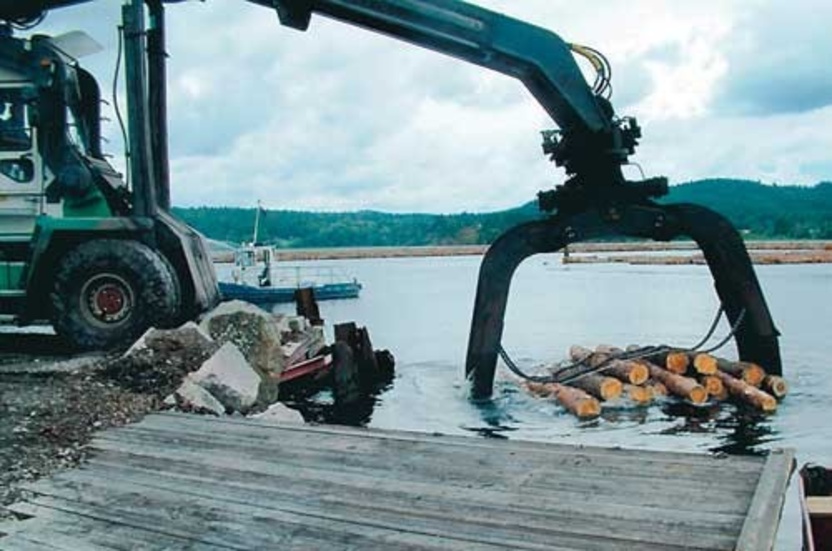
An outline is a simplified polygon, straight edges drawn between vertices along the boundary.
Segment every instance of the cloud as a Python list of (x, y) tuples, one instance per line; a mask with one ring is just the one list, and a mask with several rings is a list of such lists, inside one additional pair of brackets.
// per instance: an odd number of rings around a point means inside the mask
[(722, 81), (716, 101), (716, 108), (720, 114), (766, 115), (804, 112), (832, 105), (832, 72), (827, 68), (828, 60), (832, 55), (832, 40), (830, 36), (830, 22), (832, 18), (832, 2), (817, 0), (803, 0), (798, 2), (746, 2), (737, 20), (730, 40), (713, 46), (722, 50), (730, 67), (730, 75)]
[[(176, 3), (168, 6), (170, 137), (174, 203), (182, 205), (253, 205), (258, 198), (271, 208), (338, 210), (370, 208), (383, 210), (442, 212), (508, 208), (532, 199), (537, 191), (561, 183), (564, 174), (541, 155), (539, 131), (554, 125), (520, 83), (508, 77), (318, 16), (306, 34), (280, 26), (273, 11), (236, 0), (213, 0), (207, 3)], [(635, 114), (643, 121), (645, 137), (636, 158), (650, 174), (666, 174), (675, 182), (697, 177), (734, 176), (784, 183), (810, 183), (831, 178), (828, 97), (832, 75), (819, 62), (832, 48), (832, 36), (825, 32), (825, 22), (832, 19), (825, 1), (795, 0), (785, 5), (754, 0), (682, 2), (671, 0), (607, 0), (601, 8), (565, 0), (478, 0), (482, 5), (554, 30), (564, 38), (595, 47), (607, 54), (613, 66), (614, 105), (620, 115)], [(116, 2), (96, 2), (52, 12), (40, 32), (59, 32), (81, 27), (107, 46), (108, 52), (83, 59), (107, 89), (112, 76), (118, 8)], [(104, 127), (111, 153), (121, 152), (118, 127), (113, 123)]]

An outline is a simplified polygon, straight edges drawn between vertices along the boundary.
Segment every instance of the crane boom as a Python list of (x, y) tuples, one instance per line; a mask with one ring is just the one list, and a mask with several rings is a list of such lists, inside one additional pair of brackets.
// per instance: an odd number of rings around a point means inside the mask
[(248, 0), (258, 4), (276, 6), (281, 23), (304, 31), (308, 27), (312, 12), (375, 31), (520, 79), (563, 131), (586, 130), (593, 132), (609, 130), (611, 123), (588, 86), (567, 44), (555, 32), (458, 0)]
[[(503, 73), (521, 80), (560, 128), (566, 132), (586, 130), (590, 132), (609, 131), (612, 124), (586, 82), (567, 44), (555, 33), (540, 27), (458, 0), (245, 0), (251, 3), (276, 9), (282, 24), (306, 31), (313, 13), (322, 15), (378, 32)], [(0, 0), (0, 19), (13, 20), (32, 19), (47, 10), (93, 1), (89, 0)], [(163, 0), (167, 3), (181, 0)]]

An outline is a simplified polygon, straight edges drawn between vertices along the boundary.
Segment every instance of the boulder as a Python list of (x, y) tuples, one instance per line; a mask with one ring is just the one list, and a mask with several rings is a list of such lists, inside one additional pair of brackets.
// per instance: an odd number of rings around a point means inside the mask
[(192, 411), (200, 413), (212, 413), (216, 415), (221, 416), (225, 414), (226, 410), (225, 406), (207, 390), (188, 377), (183, 382), (177, 390), (174, 396), (178, 407), (185, 411)]
[(199, 370), (189, 376), (190, 380), (209, 392), (229, 410), (245, 413), (257, 402), (261, 380), (261, 376), (253, 369), (241, 352), (234, 344), (227, 342), (220, 347), (210, 358), (203, 363)]
[(261, 403), (273, 403), (277, 397), (277, 381), (284, 367), (281, 346), (281, 333), (278, 323), (272, 315), (251, 304), (236, 300), (222, 303), (203, 318), (199, 326), (218, 343), (233, 343), (243, 355), (250, 365), (261, 375), (263, 382), (260, 399)]
[(149, 329), (121, 356), (107, 363), (102, 372), (120, 386), (136, 392), (155, 394), (161, 398), (174, 392), (180, 385), (187, 374), (197, 370), (220, 347), (192, 321), (174, 329)]
[(277, 402), (264, 411), (250, 416), (251, 418), (271, 422), (291, 424), (305, 424), (302, 414), (296, 410), (292, 409), (281, 403)]

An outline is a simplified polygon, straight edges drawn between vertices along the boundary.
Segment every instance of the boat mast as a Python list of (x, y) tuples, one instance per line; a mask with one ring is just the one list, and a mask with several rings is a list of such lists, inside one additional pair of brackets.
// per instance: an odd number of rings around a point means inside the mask
[(261, 208), (262, 210), (261, 201), (258, 199), (257, 203), (253, 236), (252, 245), (255, 246), (258, 244), (258, 238), (260, 218)]

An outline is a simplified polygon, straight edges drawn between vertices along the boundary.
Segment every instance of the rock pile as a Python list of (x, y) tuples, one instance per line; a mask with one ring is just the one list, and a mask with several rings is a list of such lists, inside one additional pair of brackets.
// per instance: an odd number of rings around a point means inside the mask
[[(320, 328), (312, 328), (304, 318), (294, 316), (272, 315), (244, 301), (224, 302), (203, 317), (199, 324), (189, 322), (176, 329), (150, 329), (121, 357), (109, 363), (105, 370), (107, 375), (131, 391), (156, 394), (166, 406), (184, 411), (222, 415), (236, 413), (245, 415), (267, 410), (274, 405), (278, 397), (278, 381), (285, 365), (297, 360), (296, 356), (321, 350), (325, 345)], [(263, 417), (270, 420), (286, 416), (273, 414)]]

